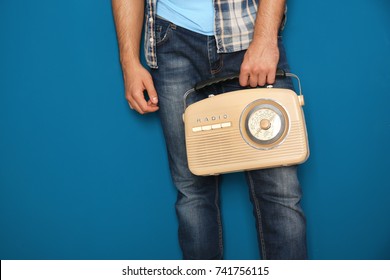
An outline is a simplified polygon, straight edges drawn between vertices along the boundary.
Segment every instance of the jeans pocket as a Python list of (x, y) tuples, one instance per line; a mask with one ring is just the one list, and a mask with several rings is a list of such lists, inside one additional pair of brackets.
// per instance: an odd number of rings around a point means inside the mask
[(169, 39), (172, 28), (172, 23), (171, 23), (168, 21), (157, 16), (156, 19), (155, 27), (156, 35), (156, 46), (160, 46), (164, 43)]

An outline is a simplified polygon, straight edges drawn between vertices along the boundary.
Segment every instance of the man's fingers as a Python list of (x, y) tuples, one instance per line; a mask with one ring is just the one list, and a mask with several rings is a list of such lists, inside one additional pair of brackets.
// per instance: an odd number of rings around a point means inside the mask
[(272, 68), (274, 69), (270, 69), (268, 72), (266, 80), (267, 84), (274, 84), (276, 79), (276, 68)]
[(153, 83), (152, 79), (147, 79), (145, 82), (145, 87), (150, 100), (153, 103), (151, 104), (157, 105), (158, 103), (158, 98), (156, 90)]
[(129, 107), (133, 110), (137, 111), (138, 113), (143, 114), (143, 111), (134, 99), (130, 98), (128, 100)]
[(272, 81), (272, 79), (268, 80), (268, 76), (266, 74), (262, 74), (254, 73), (248, 76), (244, 76), (241, 80), (241, 74), (240, 77), (240, 85), (243, 86), (247, 86), (249, 85), (251, 87), (263, 86), (270, 81)]
[(258, 72), (254, 72), (249, 74), (241, 73), (240, 72), (239, 82), (241, 86), (247, 86), (249, 85), (251, 87), (264, 86), (267, 84), (274, 84), (276, 79), (276, 70), (272, 69), (273, 70)]
[(249, 73), (246, 73), (242, 71), (240, 71), (239, 80), (239, 84), (243, 87), (248, 86), (249, 78), (250, 78)]
[(143, 92), (138, 92), (131, 95), (127, 97), (127, 98), (129, 105), (130, 108), (135, 110), (136, 111), (141, 114), (149, 113), (157, 111), (160, 108), (150, 100), (148, 101), (145, 100)]
[(137, 92), (137, 93), (133, 95), (133, 102), (131, 102), (131, 103), (134, 108), (138, 113), (143, 114), (153, 112), (158, 110), (158, 108), (157, 106), (153, 106), (146, 101), (144, 96), (143, 92)]

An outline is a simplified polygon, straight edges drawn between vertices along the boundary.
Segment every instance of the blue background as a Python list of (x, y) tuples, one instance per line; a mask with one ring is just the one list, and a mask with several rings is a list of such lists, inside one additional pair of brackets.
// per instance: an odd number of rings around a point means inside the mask
[[(16, 1), (0, 0), (0, 259), (181, 259), (177, 240), (177, 224), (174, 209), (175, 191), (170, 180), (164, 144), (157, 115), (140, 116), (129, 110), (124, 94), (110, 0)], [(288, 22), (284, 35), (292, 70), (301, 77), (306, 101), (305, 110), (311, 146), (311, 158), (299, 168), (304, 193), (303, 206), (307, 215), (309, 256), (313, 259), (390, 259), (390, 198), (389, 165), (390, 114), (388, 109), (390, 98), (390, 2), (386, 0), (339, 0), (290, 1)], [(225, 258), (230, 259), (258, 259), (254, 221), (246, 185), (242, 174), (226, 175), (222, 190), (222, 204), (225, 244)]]

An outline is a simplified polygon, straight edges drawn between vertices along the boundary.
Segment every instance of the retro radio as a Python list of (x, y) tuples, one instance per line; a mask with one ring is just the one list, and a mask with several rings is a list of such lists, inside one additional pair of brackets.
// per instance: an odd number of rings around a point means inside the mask
[(213, 84), (236, 78), (238, 75), (216, 79), (200, 83), (185, 93), (184, 98), (185, 111), (183, 117), (185, 125), (185, 136), (189, 170), (196, 175), (212, 175), (240, 171), (292, 165), (304, 162), (309, 157), (309, 151), (305, 121), (302, 108), (304, 102), (299, 79), (296, 75), (279, 70), (276, 75), (281, 79), (287, 76), (296, 78), (299, 86), (299, 95), (290, 89), (274, 88), (270, 87), (262, 88), (245, 89), (216, 95), (187, 106), (187, 96), (203, 88)]

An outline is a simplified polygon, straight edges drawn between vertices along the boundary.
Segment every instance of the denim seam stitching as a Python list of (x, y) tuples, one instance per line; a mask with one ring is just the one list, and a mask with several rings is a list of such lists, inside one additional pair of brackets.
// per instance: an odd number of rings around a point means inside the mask
[(214, 75), (221, 71), (221, 70), (223, 66), (223, 61), (221, 57), (219, 59), (219, 64), (217, 68), (215, 69), (213, 69), (211, 61), (210, 52), (210, 38), (208, 38), (207, 41), (207, 52), (209, 65), (210, 71), (211, 74)]
[(223, 66), (223, 61), (221, 57), (219, 60), (219, 63), (218, 68), (213, 70), (214, 69), (211, 69), (211, 73), (214, 74), (216, 74), (220, 72)]
[(217, 217), (219, 232), (219, 242), (220, 256), (222, 259), (223, 255), (223, 243), (222, 228), (221, 215), (219, 207), (219, 202), (218, 204), (219, 198), (219, 178), (217, 175), (215, 180), (216, 182), (216, 190), (215, 203), (217, 211)]
[(160, 41), (156, 42), (156, 47), (159, 47), (164, 43), (170, 38), (170, 35), (172, 31), (172, 29), (176, 29), (174, 28), (173, 28), (172, 24), (168, 24), (170, 25), (168, 26), (163, 37)]
[(262, 225), (262, 217), (260, 208), (259, 203), (259, 201), (256, 196), (255, 193), (253, 180), (251, 175), (249, 171), (248, 174), (248, 175), (250, 187), (250, 192), (252, 196), (253, 201), (255, 206), (256, 213), (258, 221), (258, 230), (260, 238), (261, 252), (263, 259), (267, 260), (266, 248), (265, 243), (263, 230)]

